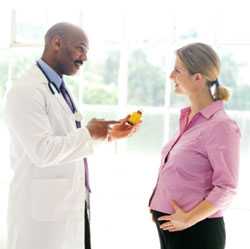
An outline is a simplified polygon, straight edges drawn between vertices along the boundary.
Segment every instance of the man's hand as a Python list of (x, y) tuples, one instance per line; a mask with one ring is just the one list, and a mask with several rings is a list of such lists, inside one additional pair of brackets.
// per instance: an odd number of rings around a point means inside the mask
[(124, 119), (120, 120), (119, 123), (112, 125), (112, 127), (109, 132), (108, 136), (108, 140), (110, 141), (123, 138), (130, 136), (135, 133), (140, 126), (141, 125), (141, 121), (137, 124), (136, 125), (132, 125), (127, 122), (130, 116), (129, 115)]
[(107, 138), (109, 130), (110, 130), (110, 125), (113, 124), (120, 123), (116, 121), (106, 121), (103, 119), (96, 119), (94, 118), (89, 121), (87, 125), (87, 129), (88, 129), (92, 138), (95, 139), (105, 140)]

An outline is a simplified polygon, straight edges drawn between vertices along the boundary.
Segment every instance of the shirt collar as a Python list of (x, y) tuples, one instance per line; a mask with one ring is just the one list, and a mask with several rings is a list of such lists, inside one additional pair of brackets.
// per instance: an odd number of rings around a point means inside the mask
[[(210, 119), (214, 114), (220, 110), (222, 110), (224, 107), (223, 101), (219, 100), (215, 101), (208, 106), (203, 109), (199, 111), (200, 114), (207, 119)], [(184, 118), (190, 113), (191, 109), (190, 107), (186, 107), (181, 110), (181, 116), (182, 120)]]
[(45, 62), (41, 59), (39, 59), (38, 62), (41, 67), (46, 74), (47, 78), (48, 77), (50, 81), (54, 83), (58, 90), (60, 90), (60, 88), (62, 84), (63, 80), (62, 79), (57, 72), (53, 69)]
[(222, 100), (219, 100), (215, 101), (211, 104), (205, 108), (200, 111), (201, 115), (203, 115), (206, 119), (210, 119), (215, 113), (223, 109), (224, 107), (223, 101)]

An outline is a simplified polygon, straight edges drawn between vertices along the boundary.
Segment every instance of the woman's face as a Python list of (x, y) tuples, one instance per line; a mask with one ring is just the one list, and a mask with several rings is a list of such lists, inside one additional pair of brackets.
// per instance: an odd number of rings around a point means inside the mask
[(177, 55), (174, 68), (169, 77), (174, 82), (175, 86), (175, 92), (178, 94), (190, 95), (194, 90), (195, 92), (195, 86), (194, 82), (193, 77), (188, 71), (184, 65), (181, 61)]

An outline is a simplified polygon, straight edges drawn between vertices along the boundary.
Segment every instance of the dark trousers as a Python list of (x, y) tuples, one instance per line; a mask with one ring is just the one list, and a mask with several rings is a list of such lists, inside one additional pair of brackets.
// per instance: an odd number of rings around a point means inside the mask
[(90, 229), (90, 225), (87, 209), (87, 205), (85, 202), (85, 237), (84, 235), (85, 241), (85, 248), (83, 249), (91, 249), (91, 242)]
[(225, 230), (224, 221), (222, 217), (218, 218), (210, 218), (203, 220), (189, 228), (182, 231), (176, 232), (170, 232), (162, 230), (159, 226), (165, 221), (158, 221), (157, 218), (166, 214), (156, 211), (152, 211), (153, 216), (156, 224), (161, 245), (161, 249), (225, 249)]

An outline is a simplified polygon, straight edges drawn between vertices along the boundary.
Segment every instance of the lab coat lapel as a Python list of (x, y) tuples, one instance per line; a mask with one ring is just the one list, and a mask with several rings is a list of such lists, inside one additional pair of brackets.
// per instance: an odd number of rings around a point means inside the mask
[(55, 96), (59, 103), (65, 111), (66, 113), (72, 115), (73, 117), (73, 114), (68, 105), (64, 99), (62, 95), (63, 94), (55, 94)]
[[(49, 88), (48, 86), (48, 88), (49, 94), (52, 95), (53, 98), (55, 98), (65, 112), (66, 116), (71, 117), (74, 119), (74, 115), (67, 104), (62, 95), (63, 94), (59, 94), (56, 90), (55, 93), (54, 95), (53, 95)], [(40, 79), (37, 81), (40, 82), (46, 85), (49, 83), (43, 74), (40, 70), (35, 64), (31, 70), (35, 73), (36, 78)]]

